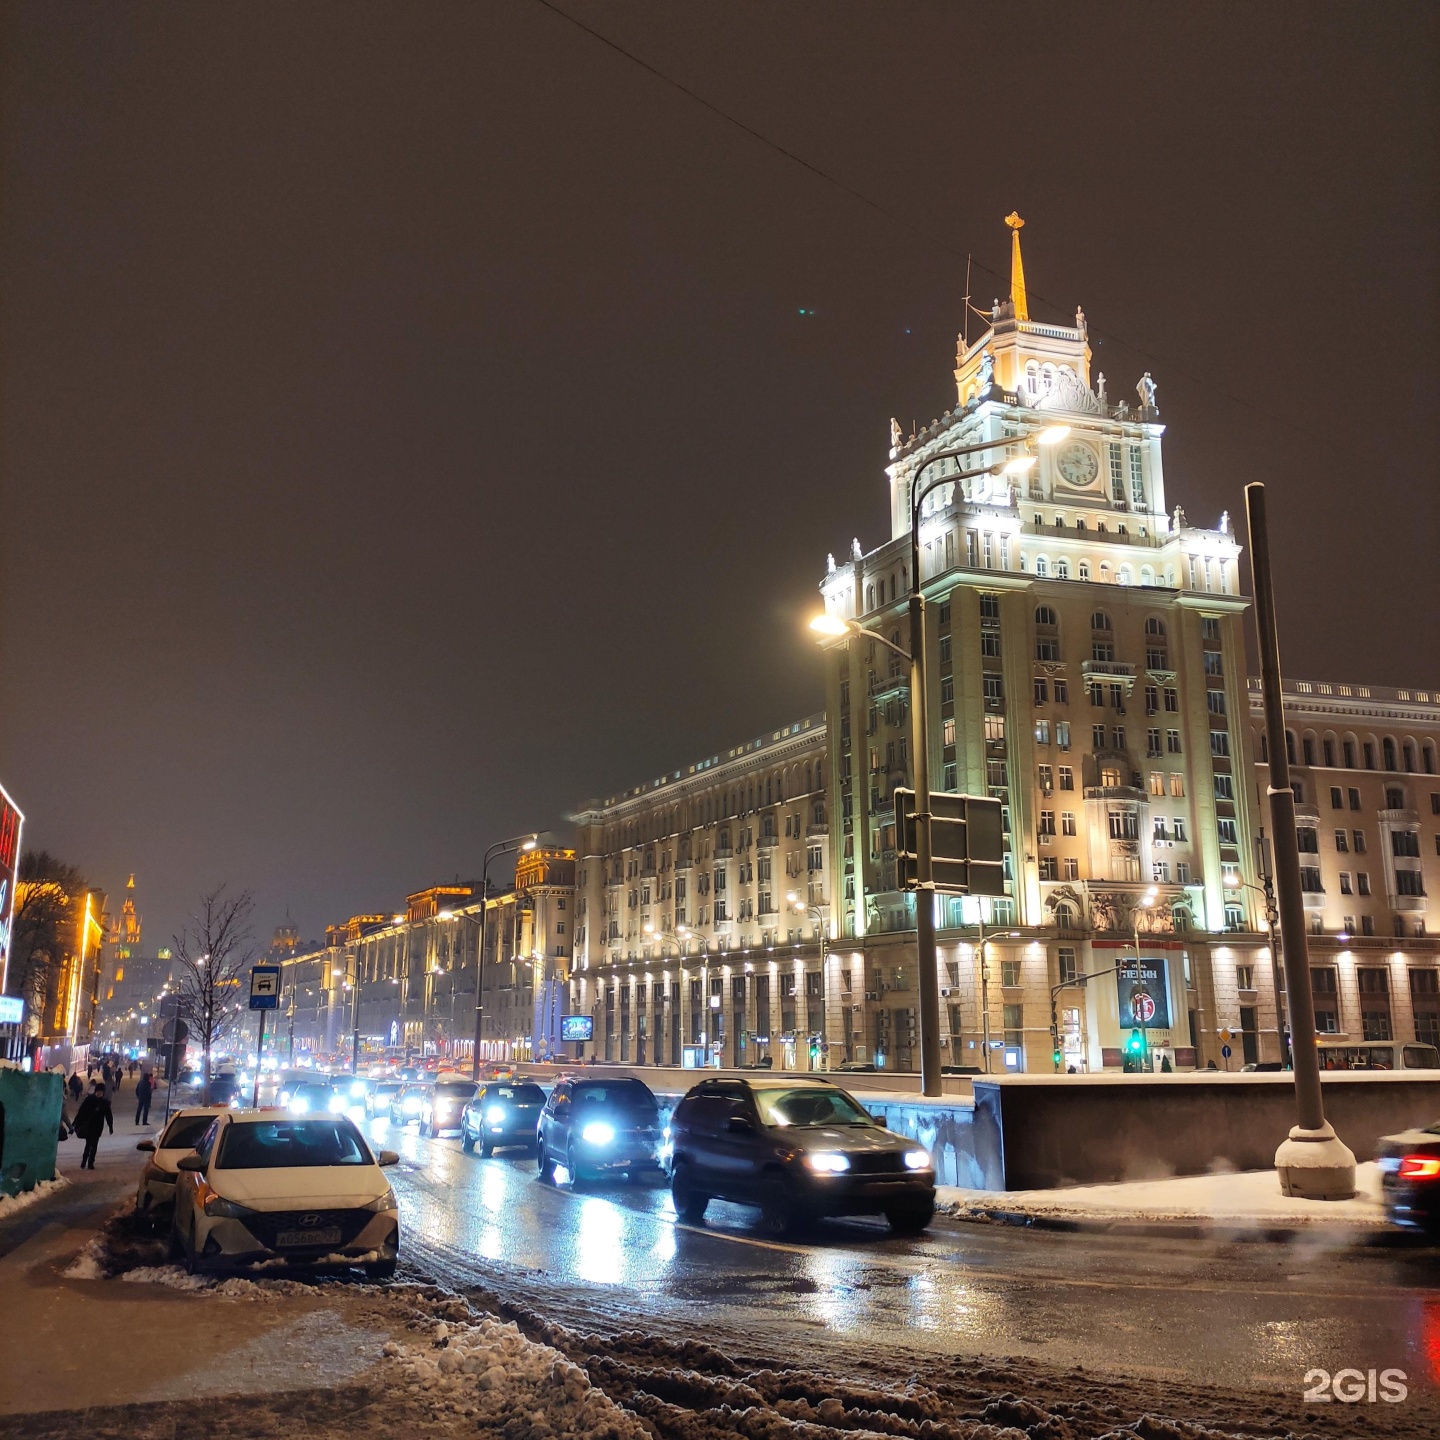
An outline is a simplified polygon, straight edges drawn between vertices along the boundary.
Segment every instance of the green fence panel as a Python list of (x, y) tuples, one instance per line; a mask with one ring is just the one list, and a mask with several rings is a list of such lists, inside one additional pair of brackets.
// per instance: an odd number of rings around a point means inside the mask
[(6, 1068), (0, 1070), (0, 1195), (17, 1195), (55, 1176), (64, 1082), (58, 1073), (32, 1074)]

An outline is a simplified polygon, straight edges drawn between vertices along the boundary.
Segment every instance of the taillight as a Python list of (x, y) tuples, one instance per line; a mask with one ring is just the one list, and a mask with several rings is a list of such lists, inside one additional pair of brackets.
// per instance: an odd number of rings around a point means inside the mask
[(1418, 1154), (1402, 1157), (1396, 1177), (1405, 1180), (1431, 1180), (1440, 1179), (1440, 1157)]

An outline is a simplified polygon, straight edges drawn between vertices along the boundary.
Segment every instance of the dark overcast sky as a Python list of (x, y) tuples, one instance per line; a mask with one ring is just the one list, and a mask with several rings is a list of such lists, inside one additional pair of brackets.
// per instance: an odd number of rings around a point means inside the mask
[[(1286, 672), (1297, 676), (1440, 686), (1436, 632), (1436, 10), (1427, 3), (1175, 6), (565, 3), (616, 42), (882, 206), (871, 208), (744, 134), (534, 1), (344, 4), (7, 4), (0, 78), (0, 603), (0, 777), (30, 815), (29, 833), (115, 892), (137, 870), (149, 942), (162, 943), (203, 889), (223, 879), (256, 890), (264, 930), (290, 909), (305, 932), (477, 867), (485, 844), (820, 707), (818, 665), (801, 629), (828, 551), (883, 539), (888, 417), (927, 420), (949, 406), (967, 252), (1003, 271), (1010, 209), (1022, 213), (1032, 309), (1041, 318), (1085, 307), (1113, 395), (1153, 371), (1166, 424), (1168, 497), (1209, 523), (1256, 477), (1273, 483)], [(978, 304), (1003, 289), (977, 271)]]

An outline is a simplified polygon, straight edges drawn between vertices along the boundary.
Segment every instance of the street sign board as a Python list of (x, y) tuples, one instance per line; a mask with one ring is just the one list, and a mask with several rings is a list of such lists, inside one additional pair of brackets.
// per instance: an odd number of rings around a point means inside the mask
[(1228, 1044), (1223, 1044), (1221, 1048), (1222, 1057), (1227, 1060), (1231, 1057), (1233, 1052), (1231, 1046)]
[(1219, 1033), (1221, 1040), (1227, 1045), (1234, 1037), (1232, 1032), (1227, 1028), (1222, 1028)]
[[(949, 792), (932, 792), (930, 797), (933, 870), (936, 892), (965, 895), (1005, 896), (1001, 801)], [(901, 889), (913, 891), (917, 888), (915, 791), (899, 788), (893, 792), (897, 827), (897, 859)]]
[(20, 1025), (24, 1017), (24, 1001), (21, 997), (0, 996), (0, 1024)]
[(270, 1010), (277, 1009), (280, 1001), (281, 981), (281, 967), (277, 965), (257, 965), (252, 968), (249, 1003), (250, 1010)]

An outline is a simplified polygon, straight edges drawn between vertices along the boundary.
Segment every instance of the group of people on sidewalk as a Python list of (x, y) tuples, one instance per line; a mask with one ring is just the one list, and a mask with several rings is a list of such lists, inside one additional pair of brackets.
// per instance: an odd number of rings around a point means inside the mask
[[(113, 1069), (108, 1061), (103, 1064), (99, 1078), (95, 1077), (95, 1066), (88, 1067), (89, 1092), (85, 1094), (85, 1085), (78, 1068), (69, 1077), (65, 1088), (76, 1107), (68, 1122), (68, 1132), (62, 1110), (62, 1137), (69, 1132), (85, 1142), (80, 1167), (93, 1170), (100, 1140), (105, 1130), (114, 1133), (112, 1098), (118, 1094), (126, 1074), (118, 1063)], [(135, 1090), (136, 1108), (135, 1126), (148, 1125), (150, 1107), (155, 1088), (150, 1072), (141, 1068)], [(127, 1068), (133, 1078), (139, 1068), (133, 1060)]]

